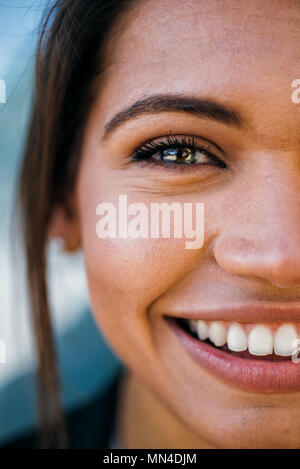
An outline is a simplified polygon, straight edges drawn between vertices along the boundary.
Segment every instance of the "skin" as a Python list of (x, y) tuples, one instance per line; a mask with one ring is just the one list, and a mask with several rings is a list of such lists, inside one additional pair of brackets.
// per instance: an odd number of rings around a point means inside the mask
[[(83, 248), (93, 313), (105, 337), (130, 371), (123, 387), (119, 417), (124, 443), (128, 447), (161, 447), (284, 448), (300, 448), (300, 393), (268, 394), (242, 391), (221, 381), (193, 362), (165, 324), (162, 315), (167, 311), (180, 316), (180, 311), (224, 306), (265, 301), (300, 301), (300, 137), (300, 107), (291, 100), (291, 83), (299, 74), (300, 3), (292, 0), (188, 1), (184, 5), (178, 0), (148, 0), (137, 3), (136, 9), (123, 17), (125, 27), (108, 44), (110, 63), (87, 123), (80, 167), (73, 203), (73, 216), (66, 216), (64, 207), (56, 207), (50, 231), (65, 238), (67, 250)], [(151, 202), (205, 202), (205, 244), (200, 250), (185, 250), (185, 239), (98, 239), (95, 229), (97, 222), (96, 208), (100, 201), (118, 203), (118, 194), (127, 194), (129, 202), (142, 202), (149, 206)], [(161, 167), (142, 165), (128, 161), (135, 148), (148, 139), (166, 136), (170, 129), (174, 135), (192, 136), (209, 140), (223, 149), (227, 170), (212, 165), (187, 171), (168, 171)], [(164, 92), (185, 94), (215, 100), (238, 111), (246, 123), (243, 129), (182, 113), (168, 112), (144, 115), (124, 123), (103, 140), (104, 126), (115, 114), (144, 96)], [(210, 319), (207, 312), (202, 319)]]

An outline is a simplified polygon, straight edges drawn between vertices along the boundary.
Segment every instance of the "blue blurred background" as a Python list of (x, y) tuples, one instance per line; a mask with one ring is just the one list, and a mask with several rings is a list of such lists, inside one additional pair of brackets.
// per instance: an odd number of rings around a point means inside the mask
[[(39, 0), (8, 0), (0, 2), (0, 79), (6, 88), (5, 102), (0, 104), (0, 296), (1, 300), (0, 329), (0, 341), (5, 347), (5, 357), (0, 358), (0, 445), (33, 428), (36, 422), (35, 367), (36, 363), (25, 284), (23, 276), (24, 258), (17, 245), (12, 251), (14, 235), (16, 181), (31, 107), (34, 84), (34, 56), (41, 18), (46, 2)], [(64, 404), (66, 409), (75, 409), (91, 399), (107, 387), (121, 366), (106, 344), (95, 323), (90, 310), (83, 266), (82, 254), (69, 255), (61, 254), (54, 245), (50, 247), (49, 279), (53, 312), (53, 319), (58, 345), (60, 371), (63, 378)]]

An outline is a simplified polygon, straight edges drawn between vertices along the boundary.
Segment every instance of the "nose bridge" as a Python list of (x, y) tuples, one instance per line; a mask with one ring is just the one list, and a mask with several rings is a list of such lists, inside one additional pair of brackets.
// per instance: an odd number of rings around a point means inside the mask
[[(293, 246), (295, 241), (300, 241), (300, 174), (296, 174), (291, 167), (289, 171), (283, 170), (279, 167), (276, 170), (273, 166), (272, 170), (263, 175), (258, 181), (258, 185), (253, 187), (251, 191), (251, 198), (253, 201), (253, 210), (251, 211), (253, 219), (253, 223), (257, 237), (262, 239), (263, 242), (268, 240), (270, 247), (275, 247), (277, 243)], [(251, 224), (251, 218), (249, 218), (249, 224)]]
[(220, 236), (215, 245), (215, 252), (216, 260), (224, 270), (237, 274), (259, 277), (279, 286), (291, 286), (300, 285), (300, 170), (296, 171), (294, 165), (289, 165), (288, 154), (280, 161), (272, 164), (271, 159), (263, 170), (258, 171), (254, 183), (246, 185), (247, 189), (243, 194), (242, 201), (232, 215), (233, 219), (227, 232)]

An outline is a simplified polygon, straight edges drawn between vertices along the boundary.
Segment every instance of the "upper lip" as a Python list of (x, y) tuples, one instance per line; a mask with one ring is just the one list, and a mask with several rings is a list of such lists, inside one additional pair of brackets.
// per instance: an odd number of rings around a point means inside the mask
[(215, 307), (205, 307), (195, 311), (180, 311), (180, 313), (174, 312), (167, 312), (164, 314), (172, 317), (189, 319), (194, 320), (223, 321), (232, 321), (244, 323), (263, 323), (286, 322), (293, 322), (300, 321), (300, 302), (275, 303), (265, 302), (266, 303), (260, 302), (259, 303), (226, 305)]

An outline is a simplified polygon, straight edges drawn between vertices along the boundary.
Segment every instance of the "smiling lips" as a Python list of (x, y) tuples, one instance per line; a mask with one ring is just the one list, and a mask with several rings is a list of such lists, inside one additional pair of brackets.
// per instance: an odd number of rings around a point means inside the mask
[[(201, 319), (188, 318), (186, 313), (184, 317), (174, 316), (164, 316), (167, 325), (191, 358), (200, 366), (228, 384), (241, 389), (252, 392), (275, 393), (300, 392), (300, 321), (295, 322), (251, 323), (215, 320), (205, 321)], [(241, 316), (245, 311), (240, 311)]]

